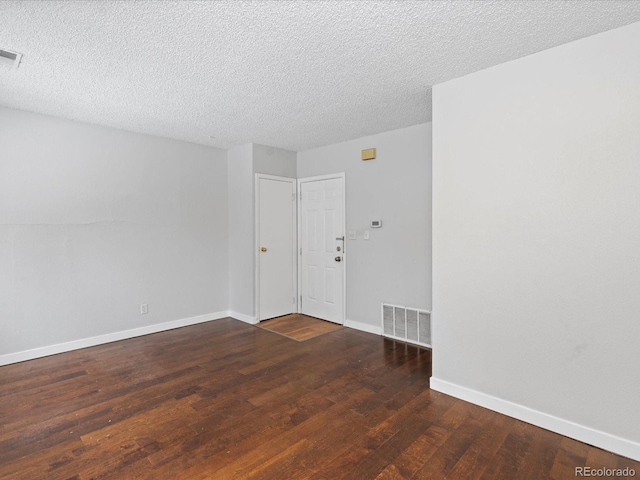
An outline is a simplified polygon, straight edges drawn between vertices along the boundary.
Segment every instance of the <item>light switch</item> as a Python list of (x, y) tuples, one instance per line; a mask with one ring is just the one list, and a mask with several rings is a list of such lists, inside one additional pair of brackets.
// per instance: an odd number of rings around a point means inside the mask
[(365, 240), (369, 240), (369, 236), (370, 232), (368, 231), (364, 231), (364, 238)]

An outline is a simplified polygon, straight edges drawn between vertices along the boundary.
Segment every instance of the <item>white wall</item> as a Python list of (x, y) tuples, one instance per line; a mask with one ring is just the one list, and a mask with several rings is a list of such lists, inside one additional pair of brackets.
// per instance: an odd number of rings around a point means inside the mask
[(254, 185), (256, 173), (261, 173), (296, 178), (296, 152), (257, 144), (247, 144), (228, 149), (229, 223), (229, 308), (231, 317), (250, 323), (256, 322), (254, 297), (255, 293), (255, 199)]
[(640, 24), (636, 23), (498, 66), (434, 87), (434, 244), (434, 367), (433, 387), (487, 405), (631, 457), (640, 459), (640, 422), (638, 368), (640, 364), (640, 133)]
[[(381, 303), (384, 302), (431, 310), (431, 124), (422, 124), (298, 153), (298, 178), (342, 172), (346, 175), (346, 229), (357, 232), (357, 240), (347, 240), (346, 251), (348, 256), (347, 277), (347, 324), (354, 322), (372, 331), (379, 331), (381, 322)], [(377, 148), (377, 159), (369, 161), (361, 161), (361, 149)], [(381, 219), (384, 227), (372, 230), (368, 225), (372, 219)], [(363, 240), (364, 230), (370, 230), (370, 240)]]
[[(227, 310), (227, 178), (226, 153), (218, 149), (59, 119), (0, 107), (0, 355)], [(144, 302), (149, 304), (149, 314), (140, 316), (140, 305)]]

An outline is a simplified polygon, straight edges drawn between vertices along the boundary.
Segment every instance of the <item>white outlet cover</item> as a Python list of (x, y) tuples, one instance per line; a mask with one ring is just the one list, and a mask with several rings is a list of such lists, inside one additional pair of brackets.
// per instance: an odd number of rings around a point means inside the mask
[(350, 240), (354, 240), (358, 237), (356, 237), (356, 232), (354, 231), (349, 231), (348, 234), (348, 239)]
[(364, 231), (364, 238), (365, 240), (369, 240), (370, 236), (370, 232), (368, 231)]

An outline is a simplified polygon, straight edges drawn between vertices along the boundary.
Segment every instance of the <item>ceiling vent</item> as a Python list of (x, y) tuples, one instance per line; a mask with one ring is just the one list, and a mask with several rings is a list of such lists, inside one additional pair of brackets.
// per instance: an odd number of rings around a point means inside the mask
[(2, 49), (0, 49), (0, 67), (4, 69), (6, 68), (11, 69), (15, 69), (19, 66), (22, 56), (22, 54)]

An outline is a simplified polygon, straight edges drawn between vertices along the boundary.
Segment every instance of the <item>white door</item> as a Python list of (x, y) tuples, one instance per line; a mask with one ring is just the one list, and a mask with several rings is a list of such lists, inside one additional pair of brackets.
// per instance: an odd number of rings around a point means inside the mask
[(258, 279), (258, 317), (260, 321), (295, 312), (296, 281), (296, 238), (295, 179), (261, 175), (257, 175), (257, 199)]
[(300, 256), (300, 289), (301, 303), (299, 307), (300, 313), (342, 324), (344, 323), (344, 296), (345, 276), (344, 227), (345, 223), (344, 208), (344, 174), (338, 177), (328, 178), (320, 177), (299, 180), (299, 189), (301, 193), (300, 210)]

